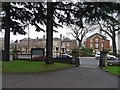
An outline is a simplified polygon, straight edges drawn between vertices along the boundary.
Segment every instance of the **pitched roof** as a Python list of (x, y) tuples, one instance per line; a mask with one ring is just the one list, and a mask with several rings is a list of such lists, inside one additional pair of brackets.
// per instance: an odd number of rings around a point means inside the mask
[(87, 38), (91, 38), (95, 36), (96, 35), (98, 35), (103, 38), (103, 36), (106, 40), (107, 37), (102, 35), (98, 33), (96, 33), (92, 35)]
[(60, 38), (55, 37), (54, 39), (53, 37), (53, 41), (60, 41)]
[(64, 38), (62, 41), (68, 42), (71, 41), (69, 38)]
[[(24, 38), (19, 41), (22, 41), (29, 40), (27, 39), (29, 38)], [(31, 40), (31, 38), (28, 39)]]

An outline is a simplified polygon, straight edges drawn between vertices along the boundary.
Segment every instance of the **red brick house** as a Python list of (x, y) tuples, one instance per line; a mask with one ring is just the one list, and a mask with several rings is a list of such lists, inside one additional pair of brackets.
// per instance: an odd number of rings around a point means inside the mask
[(93, 48), (93, 51), (102, 51), (104, 49), (109, 49), (110, 47), (110, 40), (106, 39), (108, 38), (98, 33), (96, 33), (92, 35), (86, 39), (86, 47), (89, 48)]

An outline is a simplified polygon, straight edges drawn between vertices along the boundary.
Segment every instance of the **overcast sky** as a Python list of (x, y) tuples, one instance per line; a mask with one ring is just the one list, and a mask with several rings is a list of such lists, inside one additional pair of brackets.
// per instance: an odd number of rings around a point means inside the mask
[[(53, 32), (55, 33), (53, 33), (53, 37), (58, 37), (59, 39), (60, 35), (61, 34), (63, 35), (61, 36), (67, 37), (71, 39), (73, 39), (75, 38), (71, 36), (73, 35), (68, 35), (67, 32), (69, 32), (71, 29), (67, 27), (63, 27), (63, 28), (54, 29), (58, 31), (58, 33)], [(34, 26), (29, 26), (29, 34), (30, 38), (34, 39), (38, 37), (38, 38), (42, 38), (44, 34), (45, 36), (46, 34), (46, 32), (40, 31), (41, 32), (36, 32)], [(20, 40), (24, 38), (28, 38), (28, 34), (25, 35), (21, 35), (17, 34), (18, 35), (13, 35), (12, 31), (10, 34), (10, 41), (13, 40), (13, 41), (18, 40)], [(87, 34), (86, 38), (87, 37), (97, 32), (95, 31), (94, 32), (90, 32), (89, 34)], [(4, 33), (1, 33), (0, 31), (0, 37), (4, 37)], [(27, 28), (24, 30), (28, 33), (28, 28)]]
[[(60, 34), (62, 34), (62, 36), (67, 37), (71, 39), (74, 39), (72, 36), (67, 34), (67, 32), (71, 29), (67, 27), (63, 27), (65, 28), (60, 28), (56, 29), (60, 32), (56, 33), (54, 31), (53, 36), (53, 37), (57, 37), (60, 38)], [(30, 38), (34, 39), (38, 37), (38, 38), (42, 38), (44, 34), (45, 36), (46, 34), (46, 32), (41, 32), (43, 31), (39, 32), (36, 32), (34, 27), (32, 26), (29, 27), (30, 34)], [(20, 40), (26, 38), (28, 38), (28, 34), (24, 35), (20, 35), (16, 34), (18, 35), (13, 35), (13, 33), (11, 33), (10, 36), (10, 42), (12, 43), (16, 40)], [(97, 32), (98, 34), (98, 32), (96, 29), (95, 31), (89, 32), (86, 36), (85, 38), (90, 37), (88, 36), (92, 35)], [(112, 43), (110, 38), (107, 34), (107, 39), (110, 40), (110, 44), (112, 47)], [(0, 31), (0, 38), (3, 37), (4, 37), (4, 31), (2, 34)], [(25, 31), (28, 32), (28, 28), (26, 28)], [(117, 36), (116, 37), (117, 39)], [(116, 42), (117, 44), (117, 41)]]
[[(75, 39), (72, 35), (68, 35), (67, 32), (69, 32), (71, 29), (72, 28), (64, 27), (62, 28), (54, 29), (58, 31), (58, 33), (53, 32), (55, 33), (53, 33), (53, 37), (57, 37), (60, 38), (60, 34), (62, 34), (62, 36), (67, 37), (71, 39)], [(35, 28), (36, 27), (29, 25), (29, 34), (30, 38), (35, 39), (38, 37), (39, 38), (43, 38), (43, 35), (46, 35), (46, 32), (40, 31), (41, 32), (37, 32), (36, 33)], [(20, 34), (14, 35), (13, 34), (11, 31), (10, 36), (10, 43), (14, 43), (16, 39), (17, 40), (20, 40), (26, 38), (28, 38), (28, 34), (24, 35), (18, 35)], [(93, 31), (88, 33), (85, 37), (84, 40), (85, 42), (85, 38), (86, 38), (94, 34), (95, 33), (99, 33), (98, 30), (93, 30)], [(110, 38), (107, 34), (107, 39), (110, 40), (110, 44), (112, 47), (112, 43)], [(4, 37), (4, 31), (2, 34), (0, 31), (0, 38), (3, 37)], [(25, 31), (28, 32), (28, 28), (26, 28)], [(116, 42), (117, 44), (117, 41)]]
[[(41, 32), (36, 32), (34, 26), (30, 26), (29, 29), (29, 34), (30, 38), (34, 39), (38, 37), (38, 38), (42, 38), (44, 34), (45, 36), (46, 34), (46, 32), (40, 31)], [(58, 31), (58, 33), (53, 32), (55, 33), (53, 33), (53, 37), (58, 37), (59, 39), (60, 35), (61, 34), (66, 37), (68, 37), (68, 35), (66, 34), (68, 30), (68, 28), (66, 27), (62, 28), (54, 29)], [(20, 40), (24, 38), (28, 38), (28, 34), (25, 35), (21, 35), (17, 34), (18, 35), (13, 35), (12, 31), (10, 34), (10, 41), (13, 40), (13, 41), (18, 40)], [(4, 30), (2, 34), (0, 31), (0, 37), (4, 37)], [(27, 28), (24, 30), (28, 33), (28, 28)], [(74, 38), (69, 36), (69, 38), (73, 39)]]

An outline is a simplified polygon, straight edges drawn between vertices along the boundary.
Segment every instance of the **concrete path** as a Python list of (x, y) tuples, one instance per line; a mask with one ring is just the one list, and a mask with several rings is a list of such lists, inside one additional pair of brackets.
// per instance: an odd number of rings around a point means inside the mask
[(38, 74), (3, 74), (3, 88), (118, 88), (118, 77), (107, 73), (96, 67), (83, 67), (79, 66), (81, 67), (75, 67), (63, 70), (56, 71), (44, 73)]
[(83, 67), (92, 67), (90, 68), (94, 67), (98, 67), (99, 65), (99, 60), (95, 59), (95, 57), (82, 57), (78, 58), (80, 59), (80, 66)]

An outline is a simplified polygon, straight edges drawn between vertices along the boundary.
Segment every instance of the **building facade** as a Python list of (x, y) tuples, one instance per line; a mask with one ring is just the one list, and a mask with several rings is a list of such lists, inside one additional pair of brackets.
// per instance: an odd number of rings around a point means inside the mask
[(42, 38), (38, 39), (40, 38), (33, 39), (29, 38), (30, 39), (26, 38), (25, 38), (16, 43), (12, 43), (10, 46), (11, 50), (15, 50), (14, 49), (16, 45), (17, 49), (18, 50), (22, 53), (30, 53), (31, 52), (31, 48), (45, 48), (46, 46), (46, 39), (44, 37)]
[(66, 52), (71, 53), (71, 50), (75, 49), (79, 46), (77, 46), (77, 41), (75, 40), (71, 40), (68, 38), (64, 38), (61, 42), (61, 52)]
[(92, 48), (93, 50), (93, 51), (97, 52), (98, 51), (102, 51), (103, 49), (107, 50), (105, 49), (110, 49), (110, 40), (106, 39), (108, 38), (100, 34), (96, 33), (86, 39), (86, 47), (88, 48)]
[[(46, 48), (46, 39), (44, 35), (43, 38), (38, 38), (34, 39), (28, 38), (30, 39), (26, 38), (25, 38), (21, 40), (17, 43), (15, 43), (11, 44), (11, 49), (14, 50), (16, 44), (17, 48), (17, 50), (18, 50), (23, 53), (30, 53), (32, 47), (33, 48)], [(61, 34), (60, 37), (61, 38), (53, 38), (53, 55), (57, 55), (64, 52), (65, 53), (66, 52), (70, 52), (77, 47), (77, 43), (76, 40), (72, 40), (68, 38), (62, 38)]]

